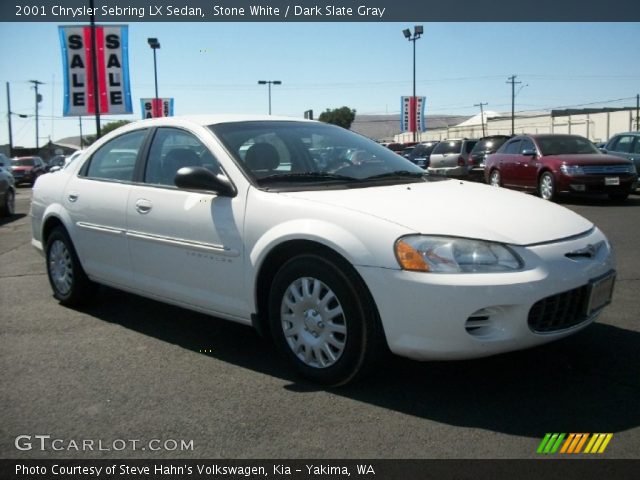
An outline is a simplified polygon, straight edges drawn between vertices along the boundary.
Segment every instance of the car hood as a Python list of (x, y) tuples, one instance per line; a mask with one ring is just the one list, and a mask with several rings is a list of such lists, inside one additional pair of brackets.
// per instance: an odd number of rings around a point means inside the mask
[(310, 201), (356, 211), (398, 224), (418, 233), (454, 236), (479, 239), (515, 245), (526, 245), (557, 240), (581, 234), (593, 228), (593, 223), (563, 207), (527, 194), (475, 183), (451, 180), (433, 182), (339, 190), (288, 192), (282, 194), (292, 198)]
[(553, 159), (561, 163), (565, 163), (569, 165), (587, 165), (591, 164), (604, 165), (617, 165), (629, 163), (629, 161), (623, 158), (605, 154), (567, 154), (563, 155), (550, 155), (543, 157), (546, 159)]

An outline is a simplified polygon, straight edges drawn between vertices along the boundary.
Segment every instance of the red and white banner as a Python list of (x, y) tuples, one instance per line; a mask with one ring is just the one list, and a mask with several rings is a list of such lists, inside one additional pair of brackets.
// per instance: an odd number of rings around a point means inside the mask
[(411, 132), (422, 131), (426, 130), (426, 125), (424, 115), (426, 101), (425, 97), (419, 97), (403, 96), (401, 99), (401, 131), (403, 132), (407, 131)]
[(174, 98), (142, 98), (141, 103), (142, 119), (148, 118), (167, 117), (174, 115), (173, 110)]
[[(96, 113), (95, 87), (97, 83), (99, 114), (123, 114), (132, 113), (132, 108), (128, 64), (128, 27), (124, 25), (111, 25), (107, 26), (95, 26), (95, 38), (96, 52), (93, 56), (91, 26), (59, 26), (64, 72), (64, 102), (63, 115), (68, 116), (92, 115)], [(97, 73), (94, 77), (94, 58)]]

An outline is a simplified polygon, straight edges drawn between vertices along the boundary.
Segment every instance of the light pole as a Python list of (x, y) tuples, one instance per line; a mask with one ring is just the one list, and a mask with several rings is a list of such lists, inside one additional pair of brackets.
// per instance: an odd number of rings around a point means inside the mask
[(263, 80), (259, 80), (257, 84), (264, 85), (268, 85), (268, 97), (269, 107), (268, 112), (270, 116), (271, 114), (271, 85), (280, 85), (283, 83), (282, 82), (278, 80), (268, 81)]
[(158, 97), (158, 88), (157, 71), (156, 50), (160, 48), (160, 44), (157, 38), (148, 38), (148, 43), (152, 50), (153, 50), (154, 66), (155, 93), (155, 99), (159, 98)]
[[(416, 40), (420, 38), (423, 33), (423, 25), (415, 25), (413, 35), (409, 29), (404, 29), (403, 34), (406, 39), (413, 43), (413, 93), (412, 98), (413, 112), (416, 113), (417, 104), (416, 99), (416, 44)], [(413, 141), (416, 142), (417, 140), (417, 124), (413, 131)]]

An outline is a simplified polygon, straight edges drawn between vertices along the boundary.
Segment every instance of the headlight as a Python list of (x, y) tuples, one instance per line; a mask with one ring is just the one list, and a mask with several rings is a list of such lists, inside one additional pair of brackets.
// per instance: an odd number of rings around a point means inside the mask
[(523, 267), (523, 262), (513, 251), (506, 246), (498, 243), (462, 238), (435, 236), (409, 235), (397, 240), (394, 247), (397, 260), (402, 269), (406, 270), (439, 273), (479, 273), (515, 271)]
[(575, 165), (569, 165), (563, 164), (560, 168), (563, 174), (571, 176), (578, 175), (584, 175), (584, 171), (581, 166)]

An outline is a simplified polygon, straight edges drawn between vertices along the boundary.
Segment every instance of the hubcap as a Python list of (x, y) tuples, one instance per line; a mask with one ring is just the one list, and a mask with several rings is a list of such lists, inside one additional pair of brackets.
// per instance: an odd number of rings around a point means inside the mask
[(310, 277), (302, 277), (291, 283), (284, 293), (281, 305), (281, 324), (287, 343), (295, 355), (306, 365), (317, 368), (326, 368), (336, 363), (344, 352), (347, 336), (347, 329), (343, 309), (337, 296), (329, 287), (320, 280)]
[(8, 213), (10, 216), (15, 214), (15, 194), (10, 189), (7, 194), (8, 195), (7, 200), (7, 207)]
[(71, 290), (73, 282), (73, 275), (71, 255), (63, 241), (55, 240), (51, 246), (49, 253), (49, 259), (48, 264), (50, 277), (56, 289), (60, 294), (64, 295), (68, 294)]
[(491, 175), (490, 182), (491, 186), (496, 186), (496, 187), (500, 186), (500, 176), (498, 172), (493, 172)]
[(548, 200), (552, 197), (553, 193), (553, 181), (551, 177), (547, 175), (544, 175), (541, 180), (540, 185), (540, 190), (542, 199)]

